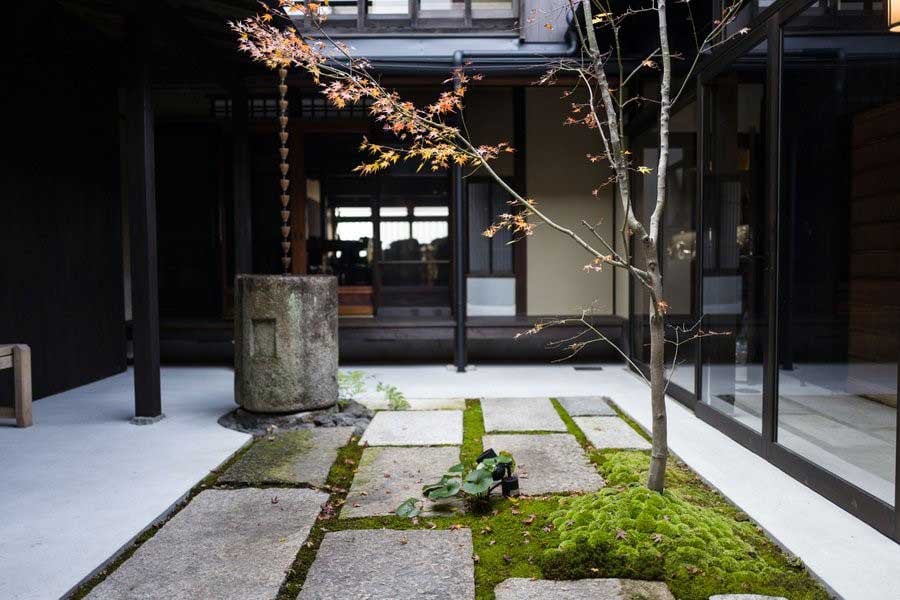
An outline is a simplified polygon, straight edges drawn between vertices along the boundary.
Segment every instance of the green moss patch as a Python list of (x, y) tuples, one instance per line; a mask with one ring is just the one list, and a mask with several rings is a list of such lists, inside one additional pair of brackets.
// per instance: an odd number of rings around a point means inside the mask
[(466, 399), (466, 407), (463, 414), (463, 442), (460, 453), (460, 462), (467, 465), (474, 464), (477, 458), (483, 452), (482, 439), (485, 433), (484, 428), (483, 415), (480, 401), (476, 399)]
[(552, 520), (560, 535), (560, 546), (544, 554), (544, 572), (550, 578), (573, 579), (593, 576), (661, 580), (666, 582), (677, 597), (686, 600), (703, 600), (716, 593), (755, 593), (789, 597), (793, 600), (828, 598), (802, 569), (791, 567), (785, 557), (758, 551), (759, 534), (751, 524), (734, 521), (709, 508), (695, 506), (671, 491), (659, 495), (639, 485), (623, 488), (607, 488), (598, 493), (561, 501), (566, 505), (552, 515)]
[(296, 478), (295, 464), (299, 458), (310, 452), (314, 447), (311, 430), (298, 430), (283, 433), (278, 435), (256, 440), (242, 458), (229, 468), (222, 478), (229, 482), (263, 483), (282, 482), (292, 483)]

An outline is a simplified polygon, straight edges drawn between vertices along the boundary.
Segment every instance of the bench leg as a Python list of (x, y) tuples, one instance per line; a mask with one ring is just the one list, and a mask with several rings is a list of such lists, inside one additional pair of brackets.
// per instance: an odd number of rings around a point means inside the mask
[(13, 362), (15, 386), (15, 404), (16, 422), (18, 427), (29, 427), (33, 424), (32, 413), (32, 388), (30, 347), (21, 344), (13, 346)]

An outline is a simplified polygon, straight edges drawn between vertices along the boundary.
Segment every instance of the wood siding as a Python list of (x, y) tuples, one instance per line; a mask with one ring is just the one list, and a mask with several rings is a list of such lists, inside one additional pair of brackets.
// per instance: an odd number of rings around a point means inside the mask
[[(0, 98), (0, 128), (3, 132), (4, 159), (0, 163), (0, 343), (25, 343), (31, 347), (34, 398), (39, 398), (121, 372), (125, 367), (125, 345), (122, 255), (122, 217), (119, 185), (118, 118), (115, 64), (100, 67), (79, 52), (82, 42), (72, 38), (69, 22), (41, 12), (38, 2), (22, 13), (22, 31), (41, 31), (41, 44), (19, 44), (17, 54), (1, 68), (5, 91)], [(13, 403), (9, 370), (0, 374), (0, 405)], [(97, 49), (82, 49), (96, 57)]]
[(859, 361), (892, 362), (898, 358), (898, 338), (894, 333), (900, 325), (900, 178), (896, 169), (900, 161), (900, 102), (858, 114), (853, 121), (852, 177), (850, 215), (849, 355)]

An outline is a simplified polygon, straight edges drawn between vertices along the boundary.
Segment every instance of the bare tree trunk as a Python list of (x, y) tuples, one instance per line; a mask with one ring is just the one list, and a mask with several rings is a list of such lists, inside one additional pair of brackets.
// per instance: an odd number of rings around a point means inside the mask
[[(663, 312), (654, 308), (650, 311), (649, 321), (651, 342), (650, 347), (650, 369), (652, 425), (651, 432), (652, 444), (650, 466), (647, 484), (649, 489), (659, 492), (664, 490), (666, 482), (667, 442), (667, 419), (665, 401), (665, 382), (664, 361), (665, 339), (665, 318)], [(654, 285), (661, 293), (661, 279), (658, 273), (653, 273)]]
[(649, 489), (659, 492), (663, 491), (665, 487), (667, 455), (667, 419), (665, 401), (665, 374), (664, 370), (665, 350), (665, 320), (664, 311), (659, 308), (656, 299), (662, 298), (662, 279), (655, 256), (656, 249), (654, 246), (652, 258), (648, 260), (648, 269), (651, 275), (653, 290), (651, 297), (653, 304), (649, 316), (650, 338), (650, 369), (652, 426), (651, 431), (652, 444), (650, 466), (647, 485)]

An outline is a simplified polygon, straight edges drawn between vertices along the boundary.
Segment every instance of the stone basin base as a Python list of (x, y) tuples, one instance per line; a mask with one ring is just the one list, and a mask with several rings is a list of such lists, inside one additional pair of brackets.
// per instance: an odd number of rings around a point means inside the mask
[(357, 402), (350, 402), (341, 408), (337, 406), (323, 409), (284, 414), (257, 413), (238, 408), (220, 417), (219, 424), (227, 428), (258, 436), (263, 436), (274, 432), (323, 427), (332, 427), (351, 426), (355, 428), (354, 435), (361, 435), (371, 420), (373, 412)]

